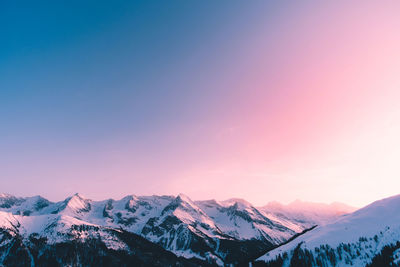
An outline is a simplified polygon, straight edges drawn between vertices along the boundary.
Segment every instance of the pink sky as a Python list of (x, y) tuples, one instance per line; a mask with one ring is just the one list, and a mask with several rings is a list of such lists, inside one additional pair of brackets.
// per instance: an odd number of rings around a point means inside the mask
[[(161, 32), (140, 31), (142, 39), (124, 40), (135, 36), (124, 33), (125, 25), (130, 34), (137, 25), (126, 25), (134, 16), (127, 16), (76, 41), (43, 54), (50, 63), (53, 53), (59, 52), (67, 58), (83, 52), (83, 64), (108, 53), (89, 54), (100, 44), (109, 50), (111, 58), (78, 70), (78, 65), (71, 64), (73, 71), (68, 75), (63, 72), (43, 75), (46, 86), (65, 84), (81, 72), (87, 75), (76, 83), (93, 91), (77, 90), (78, 104), (73, 97), (70, 103), (64, 103), (76, 84), (65, 86), (65, 95), (49, 90), (48, 97), (62, 100), (45, 107), (38, 120), (30, 119), (37, 110), (27, 108), (24, 100), (13, 105), (24, 111), (19, 119), (11, 119), (7, 127), (11, 132), (0, 145), (8, 154), (0, 163), (4, 175), (13, 181), (4, 180), (2, 187), (9, 192), (17, 194), (41, 194), (56, 201), (77, 191), (93, 199), (118, 198), (128, 194), (186, 194), (193, 199), (225, 199), (239, 196), (259, 206), (273, 200), (287, 203), (297, 199), (318, 202), (341, 201), (358, 207), (378, 199), (399, 193), (400, 179), (400, 1), (387, 1), (308, 1), (287, 4), (283, 3), (266, 8), (242, 8), (226, 10), (226, 14), (206, 10), (212, 25), (201, 31), (206, 22), (196, 13), (200, 23), (176, 33), (174, 29), (185, 26), (178, 8), (170, 23), (176, 27), (165, 28), (151, 16), (141, 24)], [(152, 50), (138, 50), (140, 55), (123, 62), (134, 50), (118, 55), (119, 50), (136, 48), (140, 40), (159, 41), (156, 34), (164, 34), (172, 45), (164, 49), (162, 41)], [(97, 73), (98, 66), (107, 66), (117, 72), (116, 78), (103, 87), (91, 83), (107, 76), (110, 69)], [(47, 130), (46, 120), (53, 113), (55, 124)], [(31, 129), (17, 128), (24, 118)], [(28, 88), (36, 80), (32, 79), (21, 88)], [(132, 45), (127, 48), (120, 44), (130, 41)], [(135, 60), (144, 60), (144, 64), (137, 66)], [(62, 68), (51, 64), (50, 71)], [(125, 72), (129, 78), (119, 78)], [(38, 104), (46, 95), (40, 95)]]
[[(278, 50), (286, 53), (275, 53), (274, 49), (266, 49), (265, 54), (258, 54), (240, 77), (233, 78), (232, 87), (240, 87), (242, 92), (231, 120), (217, 129), (215, 145), (211, 145), (208, 152), (214, 156), (209, 158), (204, 155), (202, 164), (195, 165), (183, 172), (169, 186), (175, 192), (186, 192), (191, 196), (199, 198), (210, 197), (227, 198), (232, 195), (243, 197), (258, 204), (274, 199), (288, 202), (298, 198), (308, 200), (328, 202), (338, 200), (359, 206), (383, 197), (399, 193), (400, 179), (400, 125), (400, 48), (400, 27), (399, 6), (392, 1), (384, 4), (364, 2), (364, 5), (332, 4), (304, 7), (304, 14), (295, 14), (293, 20), (284, 22), (274, 36)], [(263, 43), (262, 28), (254, 38), (258, 47), (269, 47), (267, 38)], [(216, 185), (221, 191), (207, 191), (210, 184)], [(273, 87), (275, 92), (266, 95), (264, 89)], [(269, 71), (271, 60), (278, 63)], [(263, 27), (261, 21), (256, 27)]]

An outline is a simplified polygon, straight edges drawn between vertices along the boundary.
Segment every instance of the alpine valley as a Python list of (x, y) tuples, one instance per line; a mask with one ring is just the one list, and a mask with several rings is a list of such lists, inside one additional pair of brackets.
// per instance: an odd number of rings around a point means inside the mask
[(298, 200), (287, 205), (272, 202), (262, 207), (256, 207), (242, 199), (194, 201), (182, 194), (175, 196), (140, 196), (130, 195), (118, 200), (108, 199), (100, 201), (94, 201), (77, 194), (59, 202), (52, 202), (40, 196), (28, 197), (17, 197), (6, 194), (0, 194), (0, 266), (228, 266), (372, 266), (400, 266), (400, 195), (375, 202), (359, 210), (340, 203), (322, 204), (303, 202)]

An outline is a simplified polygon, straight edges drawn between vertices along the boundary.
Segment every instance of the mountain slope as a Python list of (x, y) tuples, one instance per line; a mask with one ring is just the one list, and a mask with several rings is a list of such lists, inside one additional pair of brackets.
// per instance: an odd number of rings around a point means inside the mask
[(380, 254), (383, 249), (393, 246), (393, 261), (398, 255), (398, 250), (395, 249), (400, 238), (400, 195), (377, 201), (351, 214), (345, 215), (335, 221), (325, 225), (317, 227), (301, 236), (288, 243), (269, 252), (265, 255), (259, 258), (260, 261), (269, 262), (280, 262), (284, 265), (302, 262), (308, 266), (319, 266), (324, 263), (327, 266), (333, 265), (348, 266), (352, 265), (359, 266), (364, 266), (372, 261), (373, 258)]
[[(63, 201), (53, 203), (39, 196), (24, 198), (3, 194), (0, 198), (0, 209), (4, 214), (4, 229), (18, 229), (18, 233), (25, 241), (32, 234), (46, 239), (47, 244), (55, 244), (77, 240), (89, 240), (93, 238), (100, 239), (107, 249), (119, 251), (129, 250), (126, 244), (113, 235), (106, 234), (113, 230), (135, 234), (161, 246), (179, 256), (183, 256), (187, 258), (196, 258), (220, 265), (227, 263), (236, 263), (247, 262), (263, 254), (274, 247), (288, 240), (305, 229), (308, 225), (298, 220), (298, 214), (294, 217), (290, 217), (288, 211), (283, 209), (277, 216), (278, 211), (270, 212), (256, 208), (244, 200), (234, 199), (219, 202), (214, 200), (202, 201), (194, 201), (182, 194), (176, 196), (140, 196), (130, 195), (118, 200), (109, 199), (100, 201), (93, 201), (78, 194), (69, 197)], [(76, 231), (76, 229), (88, 229), (83, 232)]]
[(7, 266), (209, 266), (209, 264), (199, 260), (180, 258), (173, 254), (137, 235), (121, 230), (106, 228), (94, 225), (88, 225), (68, 216), (60, 215), (20, 216), (2, 212), (0, 216), (0, 256), (0, 266)]

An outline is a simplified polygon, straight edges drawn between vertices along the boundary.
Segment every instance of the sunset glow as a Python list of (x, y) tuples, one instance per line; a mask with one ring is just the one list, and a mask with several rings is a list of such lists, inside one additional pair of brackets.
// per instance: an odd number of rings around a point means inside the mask
[[(1, 25), (10, 25), (3, 32), (0, 47), (0, 111), (1, 117), (0, 146), (1, 190), (17, 195), (41, 194), (51, 199), (59, 200), (77, 191), (92, 199), (118, 198), (130, 194), (185, 194), (194, 199), (225, 199), (238, 196), (260, 206), (273, 200), (288, 203), (297, 199), (327, 203), (338, 201), (360, 207), (374, 200), (400, 193), (400, 179), (400, 1), (306, 1), (299, 3), (260, 1), (249, 3), (237, 1), (200, 2), (190, 5), (183, 1), (173, 1), (172, 5), (132, 1), (111, 9), (104, 3), (79, 4), (74, 2), (62, 6), (54, 3), (29, 7), (9, 4), (0, 11)], [(54, 13), (43, 17), (50, 6)]]

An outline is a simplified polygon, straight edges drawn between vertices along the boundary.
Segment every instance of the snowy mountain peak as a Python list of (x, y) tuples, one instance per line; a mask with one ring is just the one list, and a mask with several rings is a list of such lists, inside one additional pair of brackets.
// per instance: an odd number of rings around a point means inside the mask
[(188, 216), (182, 214), (191, 214), (191, 216), (194, 216), (194, 214), (205, 215), (204, 213), (190, 198), (183, 194), (180, 194), (170, 202), (165, 208), (162, 213), (163, 214), (167, 214), (165, 213), (172, 212), (175, 216), (179, 217), (183, 216), (187, 217)]
[(133, 207), (135, 204), (139, 199), (137, 196), (133, 195), (130, 195), (126, 196), (121, 200), (127, 203), (126, 205), (130, 207)]
[(182, 193), (181, 193), (175, 198), (179, 201), (185, 202), (192, 203), (192, 200), (187, 196)]
[(18, 198), (12, 195), (2, 193), (0, 199), (0, 208), (10, 208), (14, 206), (20, 205), (24, 200), (23, 198)]
[(180, 194), (172, 201), (167, 209), (174, 209), (174, 210), (178, 208), (183, 209), (187, 211), (189, 211), (191, 210), (196, 212), (203, 213), (199, 207), (187, 196), (183, 194)]
[(131, 194), (132, 195), (128, 195), (122, 198), (122, 200), (129, 200), (127, 201), (131, 200), (136, 201), (138, 200), (138, 197), (135, 195)]
[[(5, 194), (0, 200), (0, 223), (4, 224), (4, 228), (10, 229), (17, 232), (27, 238), (32, 234), (45, 237), (50, 242), (61, 242), (69, 238), (84, 238), (97, 235), (99, 231), (125, 231), (140, 235), (144, 238), (161, 246), (181, 256), (188, 257), (196, 257), (202, 259), (216, 259), (219, 264), (223, 262), (234, 262), (234, 258), (238, 259), (243, 251), (247, 251), (248, 255), (259, 255), (267, 249), (286, 241), (294, 235), (301, 232), (309, 226), (308, 222), (304, 222), (297, 217), (291, 218), (283, 208), (279, 213), (282, 217), (277, 216), (273, 213), (265, 212), (242, 199), (235, 198), (220, 202), (214, 200), (200, 201), (192, 201), (188, 196), (181, 194), (174, 196), (143, 196), (129, 195), (119, 200), (108, 199), (100, 201), (93, 201), (77, 193), (62, 201), (53, 203), (39, 196), (19, 198)], [(115, 242), (108, 240), (110, 234), (103, 232), (106, 242), (113, 242), (112, 247), (120, 247)], [(315, 221), (311, 221), (310, 225), (315, 225)]]
[(83, 196), (83, 195), (79, 193), (76, 193), (72, 195), (71, 198), (77, 198), (83, 200), (87, 199)]
[(75, 213), (79, 213), (86, 212), (90, 211), (91, 207), (91, 203), (90, 205), (91, 200), (87, 199), (85, 199), (81, 194), (77, 193), (72, 196), (66, 199), (63, 203), (59, 210), (62, 210), (68, 213), (70, 212)]

